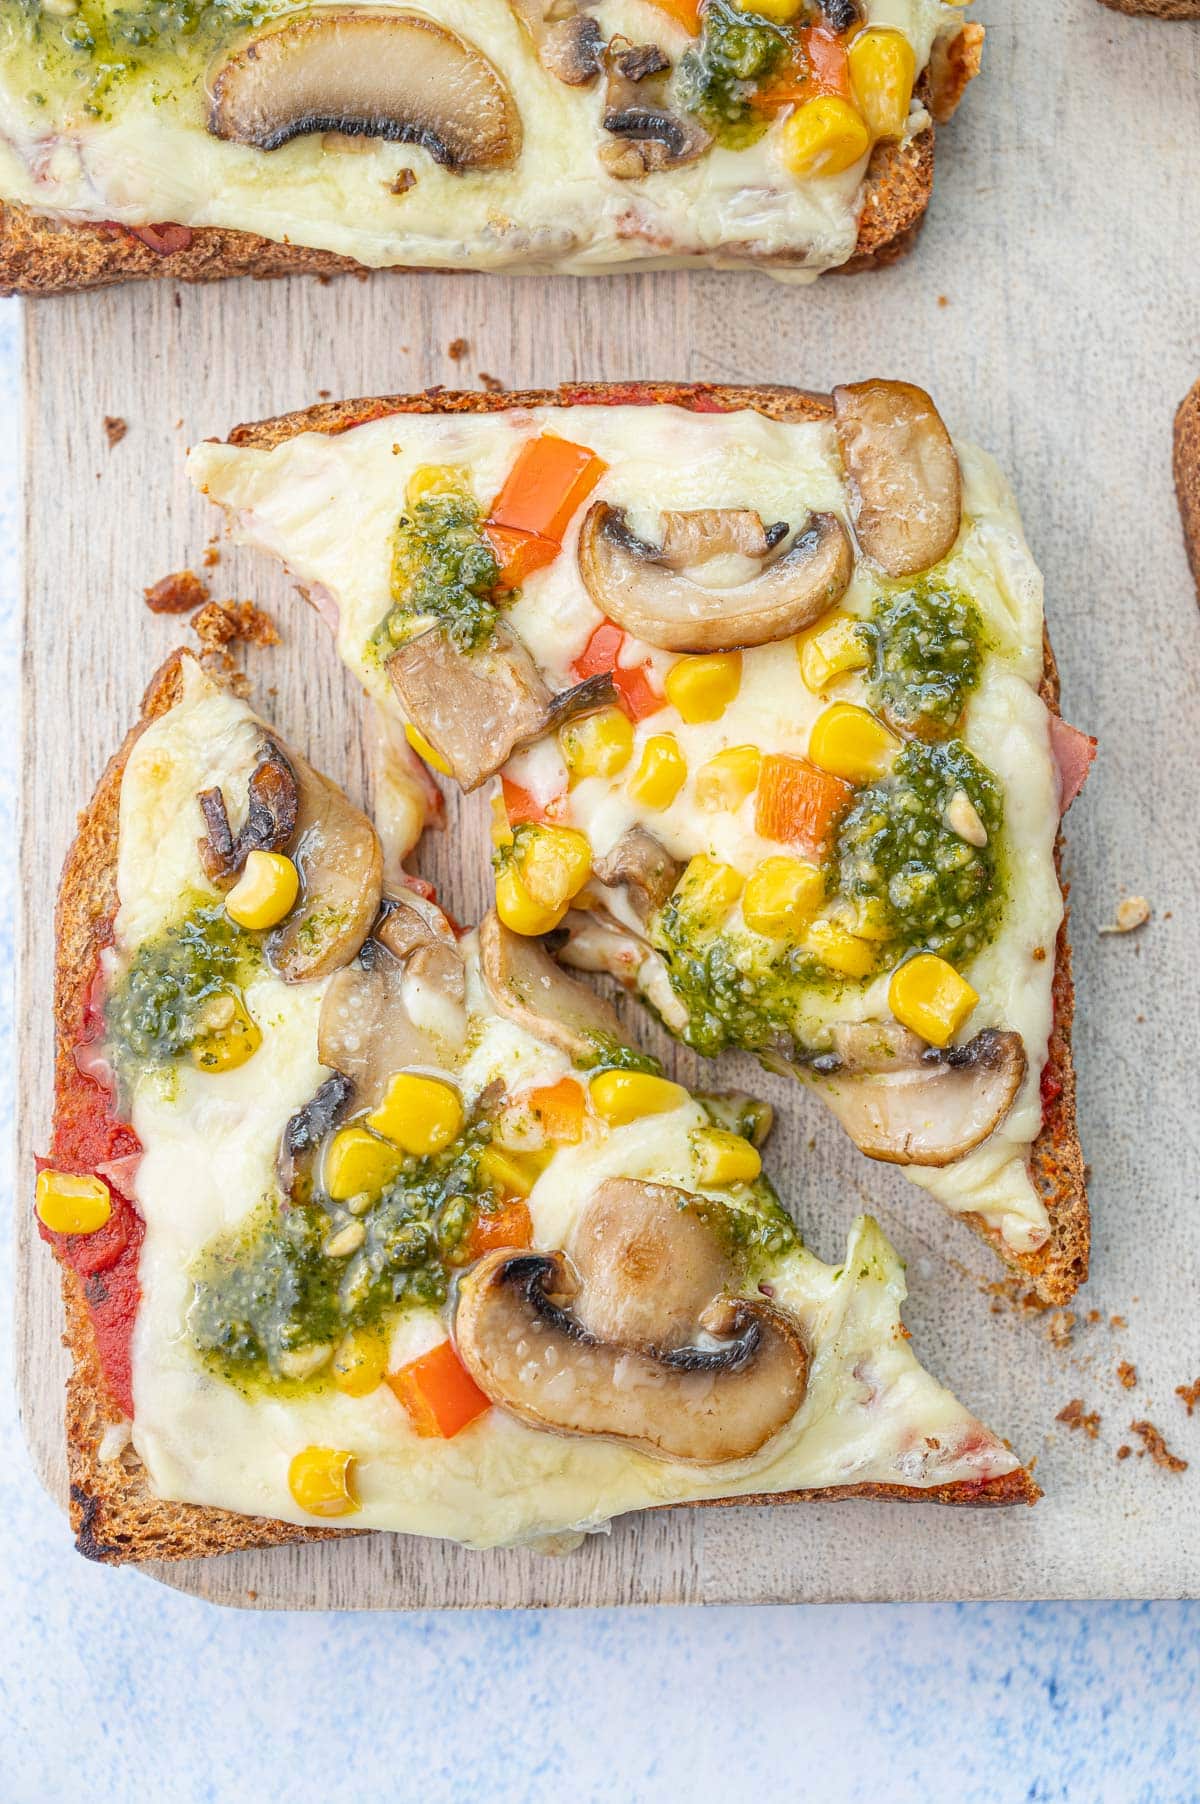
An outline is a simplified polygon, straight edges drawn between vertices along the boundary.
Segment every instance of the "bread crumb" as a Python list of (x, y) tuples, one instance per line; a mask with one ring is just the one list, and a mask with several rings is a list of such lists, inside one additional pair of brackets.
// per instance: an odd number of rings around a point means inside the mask
[(478, 379), (483, 388), (490, 393), (504, 392), (506, 385), (502, 380), (484, 371), (479, 371)]
[(189, 568), (168, 575), (143, 590), (146, 606), (155, 614), (179, 614), (201, 608), (209, 599), (209, 591), (204, 581)]
[(1046, 1330), (1047, 1337), (1055, 1347), (1062, 1348), (1070, 1344), (1076, 1321), (1075, 1312), (1068, 1310), (1056, 1310), (1049, 1319)]
[(231, 644), (239, 641), (264, 647), (279, 644), (279, 636), (269, 615), (250, 602), (210, 602), (190, 622), (201, 643), (203, 657), (212, 660), (224, 669), (232, 668), (232, 660), (226, 649)]
[(939, 294), (937, 298), (937, 304), (939, 308), (947, 308), (950, 304), (949, 297), (944, 294)]
[(330, 398), (332, 391), (327, 388), (321, 388), (317, 390), (319, 399), (326, 400)]
[(1139, 1455), (1148, 1454), (1155, 1465), (1166, 1470), (1181, 1472), (1187, 1470), (1188, 1462), (1170, 1452), (1161, 1433), (1152, 1423), (1143, 1420), (1130, 1423), (1130, 1432), (1137, 1434), (1145, 1444)]
[(1128, 1459), (1132, 1453), (1132, 1448), (1127, 1444), (1123, 1444), (1117, 1449), (1116, 1458), (1119, 1462)]
[(1098, 930), (1100, 934), (1123, 934), (1133, 931), (1142, 926), (1149, 920), (1151, 913), (1151, 906), (1143, 896), (1132, 896), (1124, 899), (1117, 906), (1115, 920), (1112, 924), (1101, 926)]
[(1109, 1325), (1110, 1330), (1117, 1331), (1115, 1330), (1124, 1329), (1127, 1325), (1126, 1318), (1121, 1315), (1115, 1314), (1110, 1317)]
[(1087, 1412), (1082, 1399), (1074, 1398), (1057, 1415), (1056, 1420), (1064, 1424), (1072, 1430), (1082, 1427), (1089, 1439), (1097, 1439), (1101, 1417), (1098, 1412)]
[(1130, 1361), (1121, 1361), (1116, 1368), (1118, 1378), (1123, 1387), (1127, 1389), (1135, 1388), (1137, 1384), (1137, 1373), (1136, 1368)]
[[(982, 1287), (983, 1293), (994, 1298), (992, 1313), (1000, 1313), (1003, 1303), (1007, 1302), (1022, 1314), (1043, 1314), (1050, 1306), (1044, 1299), (1040, 1298), (1034, 1290), (1027, 1287), (1019, 1276), (1014, 1274), (1003, 1279), (983, 1282)], [(813, 1150), (812, 1142), (809, 1150)]]
[(1102, 1312), (1098, 1309), (1094, 1308), (1088, 1311), (1087, 1320), (1090, 1325), (1100, 1321)]
[(1200, 1403), (1200, 1378), (1198, 1378), (1190, 1385), (1182, 1385), (1176, 1388), (1175, 1394), (1185, 1403), (1189, 1417), (1193, 1415), (1195, 1409)]
[(214, 568), (220, 561), (221, 553), (214, 541), (210, 541), (203, 553), (202, 562), (206, 568)]
[(114, 447), (122, 441), (126, 435), (128, 430), (127, 420), (119, 416), (104, 416), (103, 427), (110, 448)]

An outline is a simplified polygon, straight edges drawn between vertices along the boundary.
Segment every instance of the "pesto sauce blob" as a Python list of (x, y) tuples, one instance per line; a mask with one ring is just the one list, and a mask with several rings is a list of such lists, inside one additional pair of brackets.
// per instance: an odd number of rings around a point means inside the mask
[(755, 109), (755, 98), (796, 47), (796, 40), (788, 30), (751, 11), (743, 11), (724, 0), (708, 0), (702, 12), (702, 30), (699, 42), (687, 50), (680, 62), (676, 81), (677, 99), (684, 110), (694, 115), (721, 145), (733, 149), (746, 148), (763, 136), (770, 124), (769, 114)]
[(942, 738), (953, 732), (981, 676), (983, 627), (975, 605), (962, 593), (921, 583), (907, 589), (882, 595), (876, 603), (871, 617), (857, 628), (872, 656), (865, 683), (871, 704), (901, 732), (925, 739)]
[(163, 1064), (188, 1052), (202, 1033), (201, 1016), (207, 1002), (245, 986), (262, 966), (262, 952), (256, 940), (229, 918), (222, 904), (198, 900), (181, 919), (154, 938), (142, 943), (108, 995), (105, 1005), (106, 1035), (112, 1043), (118, 1072), (127, 1077), (140, 1066)]
[(410, 635), (414, 622), (430, 616), (444, 623), (457, 649), (470, 652), (487, 641), (499, 616), (494, 598), (501, 567), (481, 531), (482, 509), (473, 496), (461, 490), (423, 496), (400, 517), (393, 537), (391, 575), (393, 604), (374, 634), (374, 642), (384, 658)]

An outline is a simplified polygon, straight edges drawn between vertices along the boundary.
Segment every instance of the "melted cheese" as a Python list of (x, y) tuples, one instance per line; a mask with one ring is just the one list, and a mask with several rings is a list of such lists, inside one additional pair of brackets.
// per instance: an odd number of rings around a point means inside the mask
[[(613, 1443), (539, 1433), (494, 1408), (451, 1441), (420, 1439), (387, 1385), (358, 1399), (315, 1385), (299, 1393), (245, 1392), (207, 1372), (192, 1352), (185, 1325), (192, 1262), (213, 1237), (237, 1226), (271, 1190), (280, 1130), (327, 1074), (316, 1057), (316, 1028), (324, 982), (291, 987), (264, 972), (246, 992), (264, 1039), (255, 1056), (237, 1070), (203, 1074), (180, 1065), (168, 1083), (147, 1072), (136, 1085), (131, 1117), (145, 1149), (136, 1177), (136, 1200), (147, 1224), (139, 1268), (142, 1295), (133, 1342), (134, 1445), (161, 1497), (303, 1523), (315, 1520), (298, 1509), (287, 1486), (290, 1460), (306, 1444), (352, 1450), (361, 1509), (346, 1525), (452, 1537), (477, 1547), (520, 1542), (572, 1528), (594, 1529), (627, 1509), (707, 1497), (862, 1483), (925, 1486), (994, 1478), (1017, 1469), (1015, 1457), (918, 1364), (898, 1323), (905, 1288), (899, 1262), (877, 1226), (865, 1217), (854, 1225), (844, 1264), (836, 1272), (799, 1248), (768, 1273), (778, 1303), (797, 1314), (813, 1355), (809, 1391), (797, 1416), (752, 1460), (707, 1471), (654, 1460)], [(189, 660), (180, 704), (146, 730), (129, 759), (121, 796), (117, 957), (126, 958), (172, 916), (171, 898), (206, 888), (195, 848), (202, 826), (195, 791), (218, 781), (233, 805), (242, 798), (261, 729), (245, 704), (216, 689)], [(562, 1246), (582, 1201), (605, 1175), (659, 1178), (697, 1189), (691, 1133), (705, 1117), (691, 1099), (672, 1113), (638, 1122), (556, 1155), (529, 1197), (537, 1247)], [(566, 1056), (490, 1013), (469, 939), (464, 944), (473, 1032), (455, 1077), (469, 1098), (499, 1075), (511, 1089), (553, 1079), (567, 1070)], [(390, 1353), (394, 1367), (446, 1337), (446, 1321), (432, 1310), (415, 1310), (399, 1318)]]
[[(414, 9), (450, 27), (485, 52), (510, 88), (521, 114), (525, 142), (512, 169), (466, 175), (440, 168), (422, 148), (373, 140), (335, 146), (313, 134), (270, 152), (216, 139), (205, 130), (204, 68), (183, 53), (113, 87), (98, 117), (88, 111), (71, 65), (29, 49), (18, 0), (4, 0), (0, 10), (0, 196), (70, 220), (231, 228), (346, 255), (368, 266), (485, 267), (587, 273), (631, 266), (664, 267), (695, 260), (719, 266), (781, 258), (769, 272), (803, 280), (847, 260), (855, 246), (866, 160), (838, 177), (798, 182), (782, 164), (778, 123), (754, 146), (738, 151), (715, 148), (695, 163), (633, 182), (610, 178), (598, 160), (604, 83), (570, 88), (543, 70), (506, 0), (429, 0)], [(936, 37), (961, 29), (961, 7), (938, 0), (866, 0), (866, 21), (904, 30), (924, 68)], [(602, 0), (591, 9), (605, 34), (658, 43), (677, 59), (689, 40), (651, 0)], [(909, 134), (929, 123), (923, 107), (913, 104)], [(398, 194), (392, 187), (401, 171), (415, 173), (416, 183)], [(46, 34), (69, 29), (70, 21), (44, 20)]]
[[(848, 516), (848, 501), (833, 428), (828, 422), (780, 424), (755, 413), (699, 414), (671, 407), (581, 407), (454, 416), (392, 416), (332, 437), (308, 433), (265, 452), (206, 443), (191, 453), (192, 477), (232, 515), (238, 536), (284, 559), (299, 582), (336, 597), (338, 651), (383, 707), (396, 707), (389, 682), (367, 642), (390, 603), (390, 544), (408, 476), (423, 463), (465, 464), (481, 501), (496, 494), (522, 443), (545, 428), (590, 447), (610, 465), (594, 495), (626, 509), (633, 530), (654, 542), (662, 508), (755, 507), (765, 521), (797, 521), (808, 509)], [(939, 573), (973, 597), (989, 642), (981, 679), (968, 707), (962, 737), (1004, 787), (1010, 879), (1002, 923), (992, 943), (962, 970), (980, 996), (964, 1035), (998, 1024), (1020, 1032), (1028, 1058), (1027, 1077), (1007, 1118), (981, 1148), (944, 1170), (906, 1168), (906, 1175), (954, 1211), (979, 1213), (1018, 1254), (1042, 1245), (1050, 1231), (1046, 1209), (1028, 1171), (1029, 1148), (1041, 1125), (1040, 1079), (1051, 1030), (1054, 945), (1064, 906), (1052, 858), (1058, 820), (1058, 780), (1050, 748), (1047, 710), (1036, 692), (1042, 669), (1042, 581), (1024, 538), (1011, 491), (991, 458), (969, 445), (957, 446), (963, 477), (964, 531)], [(647, 737), (671, 728), (693, 772), (718, 750), (747, 743), (801, 754), (826, 699), (809, 694), (800, 680), (794, 646), (788, 641), (745, 652), (740, 693), (718, 721), (688, 726), (668, 709), (638, 724), (631, 770)], [(582, 513), (571, 523), (561, 556), (528, 579), (509, 617), (555, 689), (572, 683), (571, 665), (602, 618), (583, 587), (575, 556)], [(655, 835), (681, 860), (702, 849), (744, 871), (780, 848), (755, 834), (752, 801), (735, 812), (701, 813), (689, 781), (671, 806), (648, 820)], [(571, 791), (570, 820), (586, 831), (599, 858), (639, 815), (622, 781), (587, 779)], [(801, 1025), (813, 1035), (832, 1019), (887, 1018), (886, 975), (860, 992), (806, 994)], [(559, 750), (552, 738), (510, 762), (508, 775), (543, 800), (565, 786)], [(841, 607), (867, 613), (877, 584), (860, 564)], [(675, 658), (631, 641), (624, 655), (631, 664), (649, 660), (661, 680)], [(862, 700), (862, 679), (852, 675), (839, 679), (838, 699)]]

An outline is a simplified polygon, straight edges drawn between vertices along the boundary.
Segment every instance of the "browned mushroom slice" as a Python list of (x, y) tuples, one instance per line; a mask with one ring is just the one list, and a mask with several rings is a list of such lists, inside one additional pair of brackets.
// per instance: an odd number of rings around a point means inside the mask
[(487, 912), (478, 929), (482, 975), (498, 1012), (535, 1036), (565, 1051), (577, 1065), (594, 1064), (598, 1054), (625, 1043), (625, 1034), (614, 1011), (598, 994), (565, 973), (538, 941), (509, 931), (493, 911)]
[(674, 890), (683, 868), (650, 832), (638, 825), (625, 832), (606, 856), (594, 861), (594, 875), (604, 886), (625, 886), (635, 913), (643, 921), (664, 904)]
[(883, 1023), (862, 1023), (835, 1033), (835, 1051), (814, 1060), (805, 1073), (856, 1145), (869, 1157), (894, 1164), (939, 1167), (953, 1163), (986, 1140), (1008, 1113), (1024, 1079), (1028, 1062), (1018, 1033), (985, 1028), (966, 1044), (943, 1051), (927, 1046), (906, 1030)]
[(807, 1389), (808, 1355), (794, 1318), (764, 1301), (722, 1294), (733, 1271), (699, 1200), (665, 1186), (609, 1179), (584, 1210), (572, 1240), (572, 1257), (499, 1251), (485, 1256), (460, 1280), (453, 1327), (457, 1350), (473, 1379), (494, 1403), (544, 1431), (619, 1440), (657, 1457), (706, 1465), (751, 1457), (779, 1432), (801, 1407)]
[(910, 576), (931, 568), (951, 551), (961, 523), (961, 472), (952, 441), (932, 400), (924, 390), (907, 383), (873, 380), (833, 389), (836, 430), (849, 481), (852, 517), (860, 546), (890, 577)]
[(664, 563), (662, 549), (639, 540), (630, 530), (623, 510), (597, 501), (584, 519), (579, 542), (579, 567), (588, 593), (602, 612), (647, 644), (675, 652), (712, 652), (759, 645), (796, 634), (822, 616), (844, 593), (853, 571), (853, 556), (846, 531), (832, 514), (814, 514), (786, 552), (766, 564), (755, 577), (732, 587), (705, 587)]
[(609, 174), (620, 179), (634, 179), (665, 169), (682, 166), (701, 157), (713, 140), (694, 118), (681, 118), (670, 109), (663, 79), (670, 69), (670, 60), (657, 45), (635, 45), (622, 36), (613, 38), (604, 57), (607, 73), (603, 125), (611, 140), (601, 148), (601, 159)]
[(765, 527), (757, 510), (732, 508), (723, 509), (707, 508), (687, 511), (664, 511), (661, 561), (672, 569), (684, 569), (722, 556), (734, 554), (757, 560), (762, 560), (787, 533), (786, 521)]
[(503, 622), (498, 622), (486, 644), (469, 651), (459, 649), (445, 628), (434, 628), (408, 641), (387, 659), (386, 670), (406, 714), (447, 765), (463, 789), (471, 792), (500, 768), (515, 751), (580, 713), (595, 712), (615, 699), (611, 673), (602, 673), (556, 696), (546, 687), (525, 645)]
[(278, 851), (286, 847), (296, 827), (298, 803), (298, 791), (295, 773), (287, 756), (275, 741), (267, 738), (262, 747), (259, 761), (249, 779), (246, 819), (235, 835), (230, 826), (223, 792), (217, 787), (204, 791), (197, 797), (208, 831), (198, 843), (201, 864), (207, 878), (221, 891), (230, 888), (239, 876), (251, 850)]
[(596, 21), (571, 0), (510, 0), (513, 10), (529, 34), (539, 61), (548, 72), (567, 85), (588, 86), (599, 74), (602, 67), (603, 35)]
[(289, 1119), (284, 1128), (277, 1160), (277, 1175), (285, 1195), (292, 1195), (302, 1173), (311, 1168), (312, 1161), (323, 1140), (344, 1117), (354, 1099), (354, 1084), (345, 1076), (336, 1072), (317, 1089), (309, 1101)]
[[(442, 1064), (448, 1051), (457, 1052), (465, 1036), (467, 1023), (462, 1008), (465, 992), (465, 971), (455, 949), (433, 938), (416, 943), (403, 961), (395, 957), (374, 937), (366, 942), (357, 960), (335, 973), (323, 996), (318, 1028), (318, 1055), (322, 1063), (352, 1081), (358, 1106), (372, 1108), (382, 1100), (391, 1076), (413, 1066)], [(428, 1007), (428, 996), (417, 993), (419, 986), (436, 991), (444, 1006), (435, 1009)]]
[(301, 878), (300, 900), (266, 942), (271, 964), (287, 983), (323, 978), (356, 957), (379, 911), (382, 881), (382, 849), (373, 825), (340, 789), (301, 760), (293, 757), (298, 789), (297, 821), (290, 853)]
[(348, 136), (366, 136), (419, 145), (438, 163), (453, 170), (490, 170), (510, 167), (521, 149), (521, 120), (512, 96), (493, 64), (473, 45), (429, 17), (384, 6), (329, 6), (312, 8), (266, 28), (225, 59), (210, 78), (208, 130), (214, 135), (272, 151), (301, 135), (332, 132)]

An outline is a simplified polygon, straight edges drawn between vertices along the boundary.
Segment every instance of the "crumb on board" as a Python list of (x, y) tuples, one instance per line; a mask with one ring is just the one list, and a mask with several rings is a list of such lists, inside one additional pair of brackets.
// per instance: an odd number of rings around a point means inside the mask
[(1187, 1471), (1188, 1462), (1168, 1450), (1162, 1433), (1149, 1421), (1142, 1420), (1131, 1422), (1129, 1431), (1141, 1437), (1144, 1445), (1138, 1457), (1148, 1454), (1153, 1463), (1158, 1467), (1175, 1472)]
[(1134, 931), (1142, 926), (1150, 919), (1151, 907), (1148, 901), (1143, 897), (1137, 895), (1124, 898), (1118, 905), (1114, 921), (1110, 924), (1102, 925), (1098, 930), (1100, 934), (1124, 934)]
[(209, 590), (203, 580), (189, 568), (169, 574), (143, 591), (146, 606), (152, 612), (158, 614), (179, 614), (201, 608), (209, 599)]
[(490, 393), (503, 392), (506, 386), (502, 379), (481, 370), (478, 374), (478, 380), (484, 389)]
[(1076, 1322), (1075, 1311), (1060, 1309), (1054, 1311), (1048, 1320), (1046, 1328), (1047, 1337), (1055, 1347), (1062, 1348), (1070, 1345)]
[(939, 294), (937, 298), (937, 304), (939, 308), (946, 308), (951, 304), (948, 296), (944, 294)]
[(215, 540), (210, 540), (203, 553), (202, 562), (206, 568), (213, 568), (219, 563), (221, 554)]
[(121, 416), (103, 416), (103, 427), (109, 447), (113, 448), (123, 440), (128, 431), (128, 422)]
[(1090, 1325), (1100, 1321), (1102, 1312), (1098, 1309), (1094, 1308), (1088, 1311), (1087, 1321)]
[(190, 622), (202, 645), (202, 655), (225, 669), (231, 668), (232, 662), (226, 648), (231, 644), (239, 641), (259, 646), (271, 646), (279, 643), (279, 636), (270, 616), (251, 602), (210, 602)]
[(457, 362), (462, 360), (466, 355), (469, 349), (469, 341), (463, 336), (453, 338), (447, 348), (447, 356), (453, 361)]
[(1109, 1326), (1111, 1330), (1115, 1331), (1123, 1329), (1128, 1325), (1126, 1319), (1123, 1315), (1115, 1314), (1110, 1317)]
[(1099, 1427), (1101, 1418), (1098, 1412), (1087, 1412), (1082, 1399), (1074, 1398), (1058, 1413), (1056, 1420), (1062, 1423), (1072, 1430), (1082, 1428), (1089, 1438), (1095, 1440), (1098, 1436)]
[(1022, 1314), (1044, 1314), (1050, 1306), (1015, 1273), (1001, 1279), (980, 1281), (983, 1294), (992, 1298), (992, 1314), (999, 1314), (1006, 1302)]
[(1133, 1363), (1123, 1359), (1117, 1366), (1116, 1370), (1118, 1378), (1123, 1387), (1127, 1389), (1135, 1388), (1138, 1382), (1136, 1368)]
[(1127, 1459), (1131, 1456), (1133, 1449), (1127, 1444), (1123, 1444), (1116, 1450), (1116, 1460), (1123, 1461)]
[(1185, 1404), (1189, 1417), (1193, 1415), (1194, 1411), (1200, 1404), (1200, 1377), (1188, 1385), (1177, 1386), (1175, 1393)]

